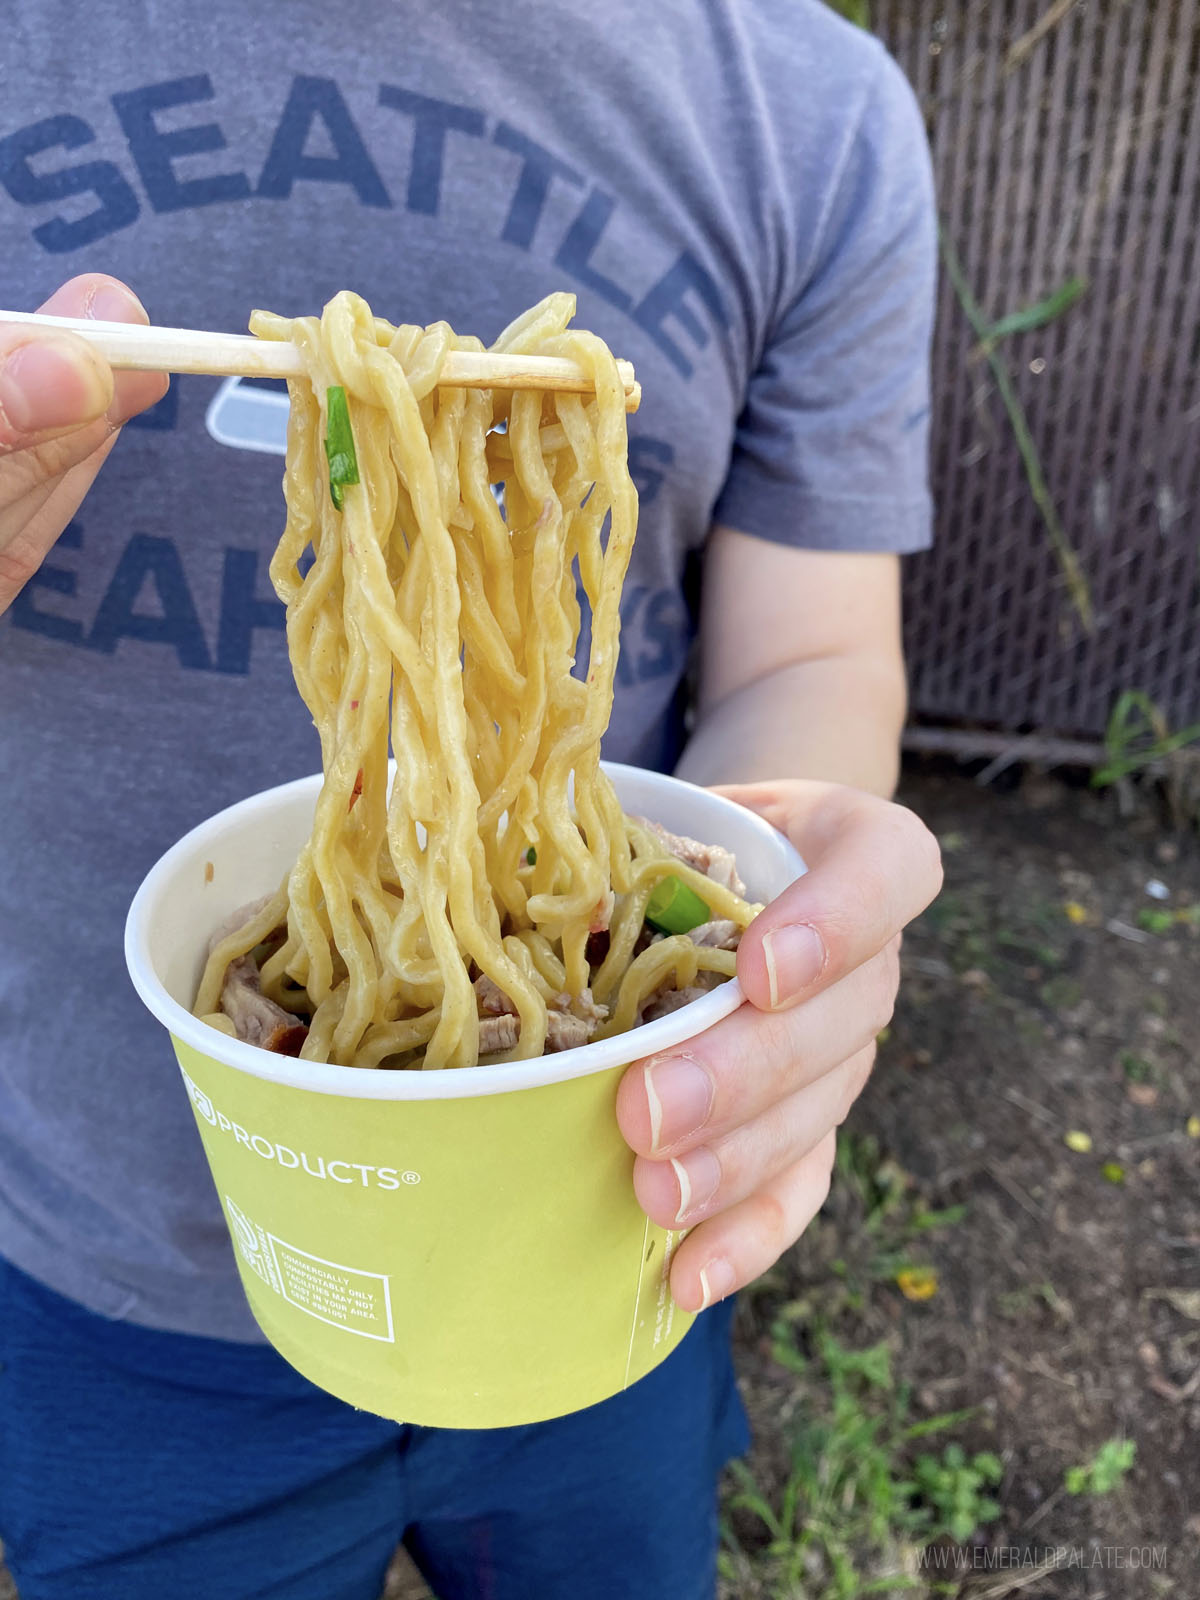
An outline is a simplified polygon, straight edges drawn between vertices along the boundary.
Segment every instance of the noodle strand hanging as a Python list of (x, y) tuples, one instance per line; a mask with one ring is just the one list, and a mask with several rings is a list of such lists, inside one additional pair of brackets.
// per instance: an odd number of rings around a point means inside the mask
[[(287, 640), (296, 682), (320, 736), (324, 777), (310, 837), (278, 895), (214, 943), (194, 1009), (228, 1027), (231, 975), (239, 974), (273, 1018), (307, 1021), (301, 1056), (348, 1065), (450, 1067), (527, 1056), (636, 1025), (650, 997), (731, 975), (735, 939), (754, 914), (730, 868), (726, 884), (682, 863), (667, 837), (625, 817), (598, 760), (613, 701), (622, 589), (636, 529), (637, 496), (627, 468), (626, 395), (613, 355), (597, 336), (570, 328), (575, 298), (555, 293), (516, 320), (492, 348), (509, 354), (570, 357), (588, 373), (594, 395), (454, 389), (437, 384), (447, 354), (484, 347), (444, 325), (392, 327), (352, 293), (339, 293), (318, 320), (254, 313), (252, 331), (299, 347), (309, 376), (293, 381), (284, 484), (288, 520), (269, 572), (287, 611)], [(644, 923), (652, 891), (669, 874), (702, 896), (701, 911), (728, 922), (724, 949)], [(589, 660), (575, 663), (581, 620), (577, 583), (593, 614)]]

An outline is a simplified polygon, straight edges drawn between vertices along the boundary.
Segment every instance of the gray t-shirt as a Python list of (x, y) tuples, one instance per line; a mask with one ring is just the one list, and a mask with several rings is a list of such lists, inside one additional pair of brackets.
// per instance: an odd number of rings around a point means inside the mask
[[(626, 590), (610, 757), (669, 769), (678, 754), (699, 555), (714, 519), (777, 543), (824, 549), (912, 551), (928, 542), (926, 368), (936, 248), (927, 151), (913, 96), (883, 49), (814, 0), (611, 0), (601, 8), (565, 0), (370, 1), (347, 11), (311, 0), (261, 9), (233, 0), (81, 8), (67, 0), (16, 0), (6, 8), (0, 127), (0, 301), (27, 310), (75, 273), (102, 269), (130, 282), (158, 324), (242, 330), (253, 306), (301, 315), (351, 286), (394, 322), (440, 319), (490, 340), (517, 311), (560, 286), (579, 295), (579, 318), (636, 365), (646, 399), (630, 430), (642, 522)], [(223, 1223), (165, 1033), (141, 1008), (122, 967), (122, 918), (142, 874), (183, 831), (236, 799), (317, 768), (318, 744), (292, 682), (266, 562), (282, 524), (279, 395), (250, 385), (183, 377), (154, 411), (128, 427), (75, 521), (0, 626), (0, 1250), (22, 1269), (95, 1310), (140, 1324), (255, 1340)]]

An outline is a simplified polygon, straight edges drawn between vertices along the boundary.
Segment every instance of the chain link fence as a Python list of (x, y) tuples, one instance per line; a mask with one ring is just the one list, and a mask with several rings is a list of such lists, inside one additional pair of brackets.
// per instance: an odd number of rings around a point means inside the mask
[(1200, 716), (1200, 0), (874, 0), (870, 22), (904, 66), (927, 113), (938, 176), (945, 254), (935, 358), (934, 480), (939, 506), (936, 549), (907, 563), (906, 607), (913, 710), (920, 721), (1097, 738), (1121, 692), (1140, 690), (1175, 728)]

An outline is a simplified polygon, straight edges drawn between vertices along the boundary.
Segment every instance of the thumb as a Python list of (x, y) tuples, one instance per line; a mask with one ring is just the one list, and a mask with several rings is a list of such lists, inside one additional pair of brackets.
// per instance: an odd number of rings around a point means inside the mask
[(930, 903), (941, 887), (941, 867), (937, 840), (909, 809), (856, 789), (827, 784), (782, 783), (733, 796), (763, 813), (796, 844), (810, 869), (769, 904), (744, 933), (737, 952), (737, 976), (750, 1003), (762, 1010), (782, 1010), (830, 986), (893, 944), (901, 930)]
[(0, 454), (27, 449), (93, 422), (106, 412), (113, 399), (113, 377), (106, 363), (84, 338), (61, 330), (44, 331), (7, 324), (0, 332)]
[[(110, 430), (160, 399), (168, 387), (165, 373), (125, 371), (114, 374), (91, 342), (67, 330), (12, 323), (0, 325), (0, 454), (30, 448), (78, 430), (104, 416)], [(62, 284), (38, 310), (45, 314), (94, 321), (148, 323), (148, 315), (134, 292), (120, 280), (103, 273), (85, 273)], [(96, 439), (79, 441), (90, 451), (104, 435), (101, 431)]]

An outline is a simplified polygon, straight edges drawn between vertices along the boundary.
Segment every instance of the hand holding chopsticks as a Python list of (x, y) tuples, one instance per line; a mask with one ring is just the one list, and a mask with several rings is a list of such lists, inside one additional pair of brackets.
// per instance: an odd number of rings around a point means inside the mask
[[(0, 323), (70, 331), (89, 340), (114, 370), (139, 370), (189, 374), (234, 375), (287, 378), (305, 375), (299, 352), (291, 343), (274, 343), (249, 336), (0, 310)], [(569, 359), (452, 350), (447, 356), (439, 383), (447, 387), (512, 389), (535, 388), (580, 393), (589, 392), (592, 386), (585, 372)], [(626, 410), (637, 411), (641, 390), (630, 362), (617, 362), (626, 393)]]

